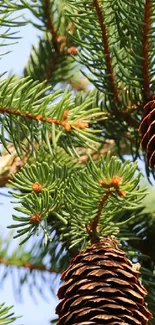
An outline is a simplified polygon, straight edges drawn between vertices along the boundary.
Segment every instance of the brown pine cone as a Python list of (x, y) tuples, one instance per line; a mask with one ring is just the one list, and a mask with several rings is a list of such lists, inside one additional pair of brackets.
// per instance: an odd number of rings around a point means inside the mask
[(62, 275), (62, 279), (64, 283), (60, 288), (58, 292), (58, 296), (61, 300), (56, 309), (56, 313), (60, 316), (57, 325), (79, 325), (77, 324), (86, 325), (104, 324), (115, 325), (146, 325), (152, 316), (145, 304), (144, 299), (146, 291), (138, 279), (139, 272), (129, 260), (125, 256), (125, 252), (118, 248), (115, 240), (110, 237), (107, 237), (93, 244), (73, 259), (70, 266)]
[(149, 167), (154, 168), (155, 166), (155, 100), (151, 100), (153, 101), (149, 101), (144, 107), (144, 115), (140, 124), (139, 131), (141, 134), (141, 144), (142, 148), (146, 153), (147, 162)]

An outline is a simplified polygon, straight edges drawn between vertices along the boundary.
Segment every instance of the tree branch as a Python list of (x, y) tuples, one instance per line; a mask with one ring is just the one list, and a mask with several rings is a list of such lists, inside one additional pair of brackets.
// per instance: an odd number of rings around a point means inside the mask
[(92, 232), (96, 231), (98, 225), (102, 212), (102, 211), (104, 207), (107, 202), (108, 199), (112, 192), (110, 190), (105, 193), (105, 194), (102, 198), (99, 204), (99, 209), (96, 216), (94, 218), (92, 222), (91, 223), (90, 227), (91, 231), (94, 231)]
[[(48, 65), (46, 69), (45, 70), (45, 74), (43, 80), (47, 79), (49, 81), (51, 78), (53, 72), (62, 54), (68, 55), (77, 55), (77, 48), (74, 46), (68, 47), (69, 43), (67, 38), (63, 35), (58, 35), (55, 29), (53, 21), (51, 15), (51, 9), (50, 0), (45, 0), (44, 3), (44, 8), (45, 16), (47, 23), (47, 29), (50, 31), (51, 35), (51, 41), (54, 48), (55, 52), (52, 59), (50, 57), (49, 60)], [(86, 90), (83, 80), (80, 80), (80, 82), (75, 82), (71, 80), (69, 80), (69, 82), (72, 86), (74, 89), (81, 90)]]
[(52, 43), (56, 53), (59, 53), (59, 45), (57, 41), (57, 34), (55, 30), (53, 22), (51, 16), (51, 11), (50, 0), (45, 0), (44, 3), (45, 14), (47, 21), (47, 27), (49, 30), (51, 34)]
[(146, 0), (145, 7), (144, 19), (143, 38), (143, 45), (142, 49), (143, 63), (142, 69), (143, 81), (143, 95), (144, 99), (148, 99), (150, 96), (150, 89), (149, 85), (150, 81), (149, 66), (149, 33), (151, 25), (151, 2), (150, 0)]
[(73, 121), (72, 125), (70, 122), (66, 121), (66, 118), (65, 113), (68, 111), (64, 111), (64, 119), (60, 120), (49, 117), (44, 117), (40, 115), (32, 115), (31, 113), (27, 112), (23, 113), (19, 110), (16, 110), (10, 109), (6, 107), (0, 107), (0, 113), (6, 113), (10, 115), (16, 115), (21, 117), (25, 117), (31, 119), (40, 121), (51, 124), (55, 124), (63, 126), (66, 131), (70, 131), (72, 127), (73, 126), (80, 129), (86, 128), (89, 126), (87, 122), (79, 120), (78, 120), (74, 123)]
[(115, 99), (118, 102), (120, 102), (120, 97), (119, 99), (118, 91), (116, 86), (115, 77), (112, 65), (112, 61), (111, 58), (109, 45), (108, 41), (108, 37), (106, 27), (104, 22), (104, 18), (98, 0), (93, 0), (93, 6), (95, 7), (99, 23), (101, 29), (102, 37), (102, 43), (104, 51), (105, 59), (107, 67), (107, 72), (109, 76), (109, 85), (111, 89)]
[(114, 175), (110, 180), (106, 179), (100, 180), (99, 182), (103, 188), (107, 189), (107, 190), (104, 194), (99, 203), (99, 208), (97, 213), (90, 224), (86, 226), (87, 231), (91, 233), (91, 232), (94, 233), (97, 231), (98, 224), (103, 210), (111, 194), (115, 193), (119, 196), (122, 197), (126, 196), (126, 192), (125, 192), (120, 189), (120, 185), (122, 184), (123, 179), (120, 177), (116, 175)]
[(37, 270), (42, 272), (45, 271), (51, 273), (55, 273), (59, 274), (60, 272), (59, 273), (58, 269), (51, 268), (47, 268), (44, 264), (32, 264), (29, 262), (23, 262), (20, 258), (18, 259), (6, 259), (2, 257), (0, 259), (0, 264), (2, 264), (8, 266), (14, 266), (19, 268), (22, 267), (28, 269), (32, 271), (36, 271)]

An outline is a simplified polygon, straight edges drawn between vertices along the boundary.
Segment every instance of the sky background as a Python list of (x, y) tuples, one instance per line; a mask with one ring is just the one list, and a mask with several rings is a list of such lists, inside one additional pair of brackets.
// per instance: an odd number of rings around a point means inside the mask
[[(37, 304), (30, 295), (25, 284), (22, 290), (22, 302), (16, 299), (12, 289), (12, 278), (11, 274), (2, 284), (1, 281), (1, 277), (4, 271), (3, 265), (0, 265), (0, 303), (5, 302), (7, 306), (15, 305), (13, 309), (16, 315), (22, 315), (24, 316), (13, 323), (13, 324), (18, 325), (49, 325), (51, 319), (55, 318), (55, 307), (57, 304), (57, 298), (51, 293), (47, 289), (45, 293), (48, 298), (48, 302), (44, 301), (37, 293)], [(37, 38), (41, 35), (40, 31), (29, 24), (29, 25), (19, 28), (18, 29), (20, 38), (22, 37), (16, 45), (9, 46), (9, 50), (12, 50), (12, 52), (2, 57), (0, 61), (0, 73), (6, 71), (10, 74), (11, 73), (22, 75), (23, 68), (25, 65), (31, 51), (32, 45), (37, 45)], [(0, 209), (0, 233), (7, 235), (8, 231), (5, 226), (12, 224), (12, 220), (13, 206), (10, 202), (11, 199), (2, 195), (6, 193), (6, 189), (0, 189)], [(59, 284), (59, 280), (54, 283), (55, 290), (56, 292)], [(17, 240), (12, 240), (15, 242), (12, 244), (17, 244)], [(31, 17), (29, 13), (27, 17)], [(5, 49), (8, 50), (8, 47)]]

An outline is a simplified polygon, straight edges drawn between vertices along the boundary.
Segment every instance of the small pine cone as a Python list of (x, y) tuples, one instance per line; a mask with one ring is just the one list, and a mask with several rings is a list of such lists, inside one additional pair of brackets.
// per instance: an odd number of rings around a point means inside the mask
[(141, 134), (141, 144), (142, 148), (147, 154), (147, 162), (149, 167), (154, 168), (155, 166), (155, 100), (151, 100), (153, 101), (149, 101), (144, 107), (144, 115), (140, 124), (139, 131)]
[(146, 291), (138, 279), (139, 272), (125, 256), (125, 252), (118, 248), (115, 240), (110, 237), (107, 237), (93, 244), (83, 251), (71, 261), (71, 265), (69, 267), (62, 275), (62, 279), (64, 283), (60, 288), (58, 292), (58, 296), (61, 300), (56, 309), (56, 313), (60, 316), (57, 325), (96, 325), (104, 324), (115, 325), (143, 325), (147, 324), (152, 315), (147, 308), (144, 302)]

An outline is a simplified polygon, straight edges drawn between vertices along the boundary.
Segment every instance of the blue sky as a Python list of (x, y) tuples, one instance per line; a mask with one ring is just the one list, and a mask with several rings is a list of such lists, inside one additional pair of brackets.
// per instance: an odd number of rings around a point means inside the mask
[[(49, 321), (55, 317), (55, 307), (57, 303), (57, 299), (46, 289), (46, 296), (48, 296), (48, 303), (43, 300), (40, 296), (37, 296), (38, 303), (36, 304), (30, 295), (26, 287), (27, 286), (23, 286), (22, 295), (22, 302), (16, 301), (12, 288), (12, 280), (11, 276), (6, 279), (4, 283), (0, 284), (0, 303), (5, 302), (7, 306), (14, 305), (13, 309), (16, 315), (23, 315), (23, 317), (19, 319), (13, 324), (18, 325), (49, 325)], [(37, 44), (37, 36), (42, 34), (38, 30), (29, 25), (21, 28), (19, 34), (22, 38), (19, 43), (10, 47), (12, 51), (10, 54), (4, 56), (0, 61), (0, 72), (8, 71), (8, 73), (15, 73), (21, 76), (24, 65), (27, 61), (32, 45)], [(10, 198), (0, 195), (0, 229), (2, 234), (7, 234), (6, 226), (12, 223), (11, 217), (13, 212), (13, 208), (10, 202)], [(0, 282), (1, 280), (1, 276), (4, 268), (0, 265)], [(60, 281), (56, 281), (54, 286), (58, 287)], [(6, 193), (6, 189), (1, 189), (0, 187), (0, 192)]]

